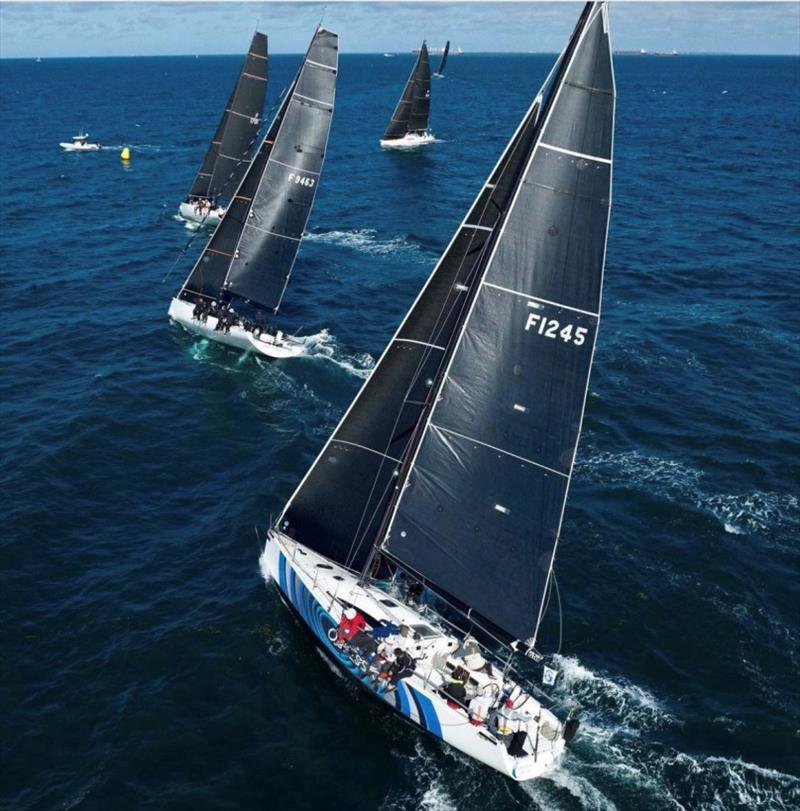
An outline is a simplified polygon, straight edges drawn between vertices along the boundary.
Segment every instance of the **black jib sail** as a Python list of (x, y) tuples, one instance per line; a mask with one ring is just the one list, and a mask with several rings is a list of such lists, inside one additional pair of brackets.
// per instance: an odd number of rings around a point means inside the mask
[(438, 76), (443, 76), (447, 61), (450, 47), (450, 43), (449, 39), (446, 43), (440, 64), (436, 74)]
[(267, 38), (263, 33), (255, 32), (243, 66), (203, 162), (189, 193), (188, 198), (213, 198), (220, 194), (231, 193), (235, 190), (246, 170), (262, 121), (262, 114), (267, 86)]
[(262, 308), (277, 310), (290, 275), (315, 196), (324, 158), (334, 103), (338, 58), (338, 36), (320, 27), (316, 32), (301, 66), (223, 218), (199, 258), (180, 293), (181, 297), (189, 299), (198, 294), (212, 298), (218, 297), (223, 290), (249, 300)]
[(425, 42), (423, 42), (418, 57), (405, 86), (404, 90), (383, 136), (383, 140), (399, 139), (410, 133), (424, 133), (428, 127), (430, 104), (431, 77), (428, 50)]
[(394, 338), (279, 519), (282, 531), (355, 570), (366, 566), (373, 544), (446, 597), (455, 599), (517, 639), (535, 638), (559, 532), (580, 429), (597, 326), (610, 204), (614, 85), (605, 7), (588, 3), (565, 50)]

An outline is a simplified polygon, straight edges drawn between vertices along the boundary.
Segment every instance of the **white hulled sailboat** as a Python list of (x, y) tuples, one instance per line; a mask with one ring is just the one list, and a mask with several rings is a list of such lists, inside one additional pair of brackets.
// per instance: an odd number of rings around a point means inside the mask
[(556, 712), (545, 694), (518, 672), (543, 658), (537, 647), (583, 416), (598, 325), (610, 206), (615, 93), (606, 3), (588, 3), (569, 42), (379, 362), (267, 535), (260, 565), (333, 665), (410, 721), (472, 757), (520, 782), (551, 770), (577, 729), (577, 718)]
[(380, 146), (384, 148), (401, 149), (414, 148), (434, 141), (435, 139), (428, 129), (430, 106), (431, 76), (427, 44), (423, 42), (419, 54), (386, 130), (380, 141)]
[(239, 184), (248, 166), (262, 121), (264, 102), (266, 96), (268, 72), (268, 47), (266, 34), (255, 32), (244, 63), (198, 173), (185, 199), (179, 206), (180, 217), (190, 222), (210, 226), (218, 225), (226, 210), (220, 202), (219, 197), (229, 197)]
[(184, 284), (169, 305), (169, 316), (195, 334), (241, 349), (250, 350), (271, 358), (288, 358), (302, 353), (304, 343), (268, 325), (265, 319), (276, 312), (281, 304), (315, 197), (321, 173), (333, 111), (338, 64), (338, 35), (319, 27), (299, 69), (226, 211)]

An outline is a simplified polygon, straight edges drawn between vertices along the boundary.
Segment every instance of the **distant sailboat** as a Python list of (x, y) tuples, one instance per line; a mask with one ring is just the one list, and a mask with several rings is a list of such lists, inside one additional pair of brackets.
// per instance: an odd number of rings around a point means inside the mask
[(263, 110), (267, 87), (267, 38), (263, 33), (255, 32), (243, 66), (200, 168), (185, 200), (180, 204), (179, 212), (182, 219), (205, 225), (217, 225), (226, 211), (218, 201), (218, 197), (230, 197), (246, 171), (262, 121)]
[[(556, 714), (551, 700), (519, 670), (543, 659), (536, 647), (553, 580), (553, 565), (582, 423), (597, 332), (610, 209), (615, 92), (606, 3), (588, 3), (566, 47), (392, 340), (332, 435), (268, 533), (260, 564), (295, 614), (310, 627), (317, 647), (337, 670), (416, 725), (517, 782), (538, 777), (556, 766), (578, 726), (578, 718)], [(541, 681), (553, 684), (554, 670), (544, 667)]]
[(265, 313), (276, 313), (282, 301), (314, 200), (322, 168), (333, 111), (338, 64), (338, 35), (320, 27), (316, 32), (295, 79), (290, 86), (254, 158), (232, 198), (227, 211), (177, 295), (171, 300), (169, 316), (192, 332), (221, 343), (275, 358), (285, 358), (302, 353), (303, 343), (265, 324)]
[(434, 75), (440, 78), (444, 76), (444, 72), (448, 57), (450, 47), (450, 43), (449, 39), (446, 43), (442, 57), (441, 62), (438, 69)]
[(386, 130), (380, 142), (381, 147), (407, 149), (430, 143), (435, 140), (428, 128), (430, 104), (431, 79), (428, 50), (424, 41), (420, 52)]

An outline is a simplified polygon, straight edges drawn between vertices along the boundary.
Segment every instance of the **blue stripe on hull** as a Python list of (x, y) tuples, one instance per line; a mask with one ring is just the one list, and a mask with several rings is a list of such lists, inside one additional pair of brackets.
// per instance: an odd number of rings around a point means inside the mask
[(336, 622), (315, 598), (287, 560), (283, 552), (279, 552), (278, 569), (278, 583), (284, 594), (303, 620), (323, 644), (326, 650), (351, 676), (376, 695), (383, 699), (410, 720), (414, 721), (412, 714), (412, 700), (416, 708), (420, 726), (441, 738), (442, 730), (434, 705), (428, 697), (401, 681), (397, 685), (397, 689), (390, 692), (376, 690), (369, 676), (363, 673), (351, 659), (332, 643), (328, 636), (330, 629), (338, 627)]

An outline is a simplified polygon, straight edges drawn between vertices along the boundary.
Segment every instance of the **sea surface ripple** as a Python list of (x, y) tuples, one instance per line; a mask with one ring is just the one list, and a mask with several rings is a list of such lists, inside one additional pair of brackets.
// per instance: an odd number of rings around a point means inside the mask
[[(166, 306), (202, 243), (196, 237), (165, 283), (162, 279), (194, 235), (173, 219), (212, 133), (241, 60), (234, 57), (0, 61), (0, 163), (4, 208), (0, 237), (4, 347), (0, 378), (2, 473), (2, 680), (0, 684), (0, 804), (7, 809), (347, 808), (352, 809), (787, 809), (800, 807), (800, 535), (798, 411), (798, 178), (798, 59), (750, 57), (619, 58), (614, 196), (603, 317), (579, 460), (557, 562), (565, 625), (559, 692), (580, 702), (584, 726), (560, 769), (533, 784), (515, 785), (402, 723), (333, 675), (258, 571), (259, 539), (341, 415), (447, 242), (549, 68), (552, 56), (468, 55), (451, 59), (447, 77), (433, 83), (432, 126), (441, 141), (416, 154), (383, 153), (376, 144), (411, 65), (410, 54), (391, 59), (344, 54), (326, 167), (280, 323), (310, 337), (305, 357), (271, 365), (195, 339), (167, 323)], [(97, 154), (64, 154), (56, 145), (83, 126), (107, 148)], [(299, 57), (271, 57), (270, 104), (291, 78)], [(552, 610), (545, 629), (545, 648), (557, 646), (558, 620)], [(123, 143), (134, 150), (129, 167), (117, 157)]]

